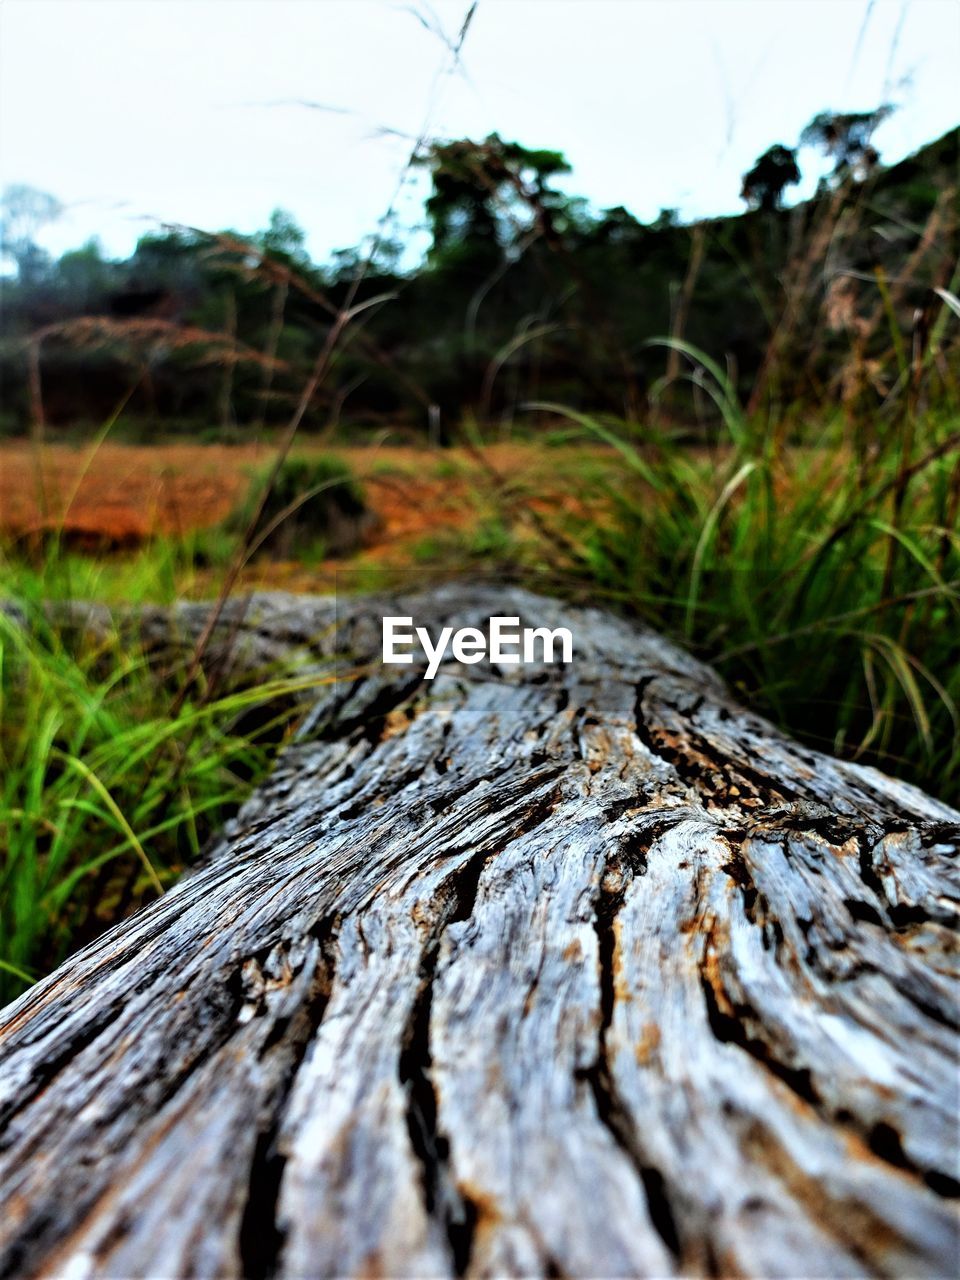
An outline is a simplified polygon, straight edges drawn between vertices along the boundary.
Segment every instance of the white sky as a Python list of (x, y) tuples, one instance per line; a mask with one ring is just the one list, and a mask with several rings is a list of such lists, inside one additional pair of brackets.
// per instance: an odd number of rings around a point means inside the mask
[[(380, 125), (417, 135), (429, 116), (436, 135), (480, 137), (493, 129), (524, 144), (563, 150), (575, 169), (564, 185), (599, 208), (621, 204), (646, 221), (664, 207), (678, 207), (684, 217), (736, 211), (741, 173), (772, 142), (791, 144), (818, 110), (870, 109), (889, 97), (902, 108), (876, 135), (884, 159), (890, 163), (955, 125), (960, 117), (960, 0), (481, 0), (462, 56), (465, 75), (438, 75), (447, 54), (407, 5), (385, 0), (0, 0), (0, 183), (23, 182), (54, 193), (69, 206), (65, 216), (40, 239), (56, 253), (97, 233), (110, 254), (127, 254), (153, 218), (249, 232), (266, 225), (272, 207), (283, 206), (307, 229), (309, 249), (318, 261), (370, 233), (391, 201), (411, 143), (375, 132)], [(433, 11), (451, 35), (460, 27), (467, 0), (434, 0)], [(400, 202), (407, 225), (419, 219), (422, 178)], [(356, 114), (338, 114), (289, 104), (298, 99), (329, 104)], [(800, 194), (813, 187), (819, 162), (805, 155), (808, 180)]]

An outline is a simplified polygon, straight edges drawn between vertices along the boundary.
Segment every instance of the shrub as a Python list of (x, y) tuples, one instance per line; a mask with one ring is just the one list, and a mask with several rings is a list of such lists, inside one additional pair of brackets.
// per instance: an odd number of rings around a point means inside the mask
[[(376, 518), (367, 506), (363, 492), (347, 464), (335, 456), (321, 455), (316, 457), (293, 456), (283, 462), (266, 497), (251, 542), (251, 547), (268, 553), (278, 559), (300, 558), (305, 550), (321, 545), (325, 554), (348, 555), (359, 548), (376, 523)], [(247, 496), (227, 520), (228, 531), (243, 533), (249, 526), (269, 477), (269, 473), (261, 472), (254, 476)]]

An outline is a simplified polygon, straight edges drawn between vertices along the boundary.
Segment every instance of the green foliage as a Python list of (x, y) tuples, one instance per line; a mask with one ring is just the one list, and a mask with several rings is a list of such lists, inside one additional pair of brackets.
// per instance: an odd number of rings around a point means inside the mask
[(262, 493), (272, 473), (265, 471), (254, 476), (246, 498), (227, 519), (227, 532), (245, 534), (256, 515), (256, 521), (250, 541), (251, 550), (263, 550), (279, 558), (300, 557), (318, 547), (343, 553), (358, 546), (369, 515), (362, 489), (347, 464), (333, 455), (306, 456), (294, 455), (284, 461), (275, 475), (265, 501)]
[(309, 261), (306, 251), (306, 235), (290, 213), (280, 208), (276, 208), (271, 212), (268, 228), (255, 238), (266, 252), (293, 265), (306, 265)]
[[(865, 161), (880, 113), (819, 116), (805, 136), (839, 163), (819, 197), (787, 212), (777, 207), (796, 170), (795, 151), (778, 143), (746, 175), (744, 194), (757, 210), (688, 227), (668, 208), (646, 226), (621, 207), (597, 211), (557, 187), (568, 166), (561, 153), (491, 136), (437, 141), (422, 156), (432, 182), (427, 211), (433, 242), (425, 262), (407, 271), (401, 232), (393, 222), (383, 226), (372, 260), (368, 244), (344, 250), (322, 269), (309, 261), (301, 228), (281, 209), (252, 237), (170, 230), (143, 236), (129, 260), (111, 263), (90, 245), (5, 286), (0, 370), (5, 406), (25, 433), (36, 410), (30, 379), (29, 336), (39, 334), (39, 387), (47, 426), (60, 431), (80, 420), (101, 421), (125, 400), (125, 417), (142, 421), (147, 438), (174, 421), (253, 435), (289, 420), (336, 311), (384, 299), (347, 328), (305, 413), (304, 429), (406, 427), (425, 434), (436, 404), (444, 442), (465, 412), (508, 422), (526, 400), (549, 399), (582, 410), (640, 417), (652, 406), (689, 426), (710, 428), (692, 389), (675, 385), (667, 398), (655, 399), (666, 359), (644, 344), (660, 332), (687, 339), (734, 371), (739, 395), (798, 404), (814, 413), (837, 401), (843, 361), (838, 361), (828, 308), (838, 283), (885, 273), (900, 328), (950, 275), (956, 259), (956, 217), (948, 196), (956, 182), (958, 129), (890, 169)], [(861, 380), (860, 411), (875, 411), (897, 375), (895, 354), (874, 323), (874, 301), (865, 287), (845, 327), (869, 329), (862, 356), (873, 372)], [(791, 351), (777, 351), (777, 385), (767, 373), (772, 342)]]
[(692, 451), (652, 432), (641, 437), (578, 415), (581, 427), (617, 447), (623, 460), (622, 479), (604, 486), (612, 516), (580, 529), (566, 568), (713, 662), (732, 685), (784, 728), (820, 749), (874, 764), (914, 781), (955, 805), (960, 799), (960, 667), (957, 638), (960, 633), (960, 439), (955, 418), (928, 413), (902, 419), (873, 438), (862, 457), (836, 421), (795, 445), (785, 444), (781, 428), (750, 420), (735, 408), (733, 388), (704, 355), (690, 351), (717, 400), (726, 404), (729, 436), (711, 451)]
[(512, 531), (502, 518), (492, 517), (480, 522), (470, 537), (468, 548), (471, 556), (487, 562), (508, 556), (514, 552), (515, 540)]
[(771, 212), (781, 207), (783, 192), (788, 185), (794, 185), (800, 181), (801, 175), (796, 162), (796, 152), (780, 144), (776, 144), (763, 153), (743, 178), (741, 197), (754, 207)]
[(61, 282), (65, 304), (71, 311), (86, 312), (93, 310), (108, 286), (111, 265), (104, 258), (101, 245), (96, 238), (91, 238), (81, 248), (63, 253), (58, 264), (58, 273)]
[(530, 150), (515, 142), (505, 142), (495, 132), (479, 143), (468, 139), (434, 143), (419, 163), (430, 169), (433, 190), (425, 205), (433, 234), (432, 260), (451, 262), (455, 251), (459, 258), (486, 259), (517, 239), (517, 225), (526, 225), (532, 216), (551, 230), (566, 204), (566, 197), (551, 188), (548, 180), (571, 169), (561, 153), (544, 149)]
[(63, 562), (50, 563), (40, 575), (11, 561), (0, 575), (0, 597), (15, 604), (15, 613), (0, 612), (0, 1003), (55, 965), (67, 951), (167, 888), (261, 778), (295, 718), (294, 694), (310, 684), (291, 670), (267, 672), (250, 689), (214, 695), (201, 683), (174, 713), (172, 688), (162, 682), (129, 633), (87, 631), (67, 617), (53, 622), (51, 599), (77, 584), (62, 577)]
[(63, 211), (63, 204), (53, 195), (24, 184), (10, 184), (5, 187), (0, 198), (0, 257), (8, 257), (15, 262), (20, 283), (29, 287), (38, 282), (48, 265), (48, 255), (35, 244), (36, 234), (46, 225), (58, 219)]
[(896, 109), (890, 104), (885, 104), (871, 111), (846, 113), (827, 111), (818, 113), (801, 132), (800, 145), (818, 147), (834, 161), (833, 180), (840, 181), (852, 175), (862, 179), (874, 169), (879, 161), (879, 154), (872, 142), (874, 132)]

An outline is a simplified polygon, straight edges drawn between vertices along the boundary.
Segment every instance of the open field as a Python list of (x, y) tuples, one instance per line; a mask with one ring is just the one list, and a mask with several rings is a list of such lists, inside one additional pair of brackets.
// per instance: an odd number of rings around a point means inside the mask
[[(176, 539), (220, 525), (247, 493), (252, 477), (269, 466), (273, 453), (269, 445), (127, 445), (107, 443), (90, 452), (67, 445), (12, 441), (0, 446), (0, 537), (30, 544), (60, 531), (64, 550), (111, 556), (136, 551), (157, 538)], [(543, 514), (575, 516), (584, 512), (586, 481), (613, 477), (616, 462), (609, 450), (592, 446), (551, 448), (529, 443), (497, 443), (478, 451), (461, 448), (438, 450), (400, 446), (332, 449), (306, 441), (294, 451), (305, 458), (332, 454), (345, 461), (362, 485), (377, 521), (362, 551), (347, 561), (325, 558), (316, 563), (261, 560), (246, 569), (244, 583), (306, 591), (329, 589), (338, 568), (402, 568), (420, 564), (436, 540), (459, 534), (467, 537), (494, 491), (521, 494), (532, 509)], [(200, 574), (184, 587), (193, 594), (215, 586), (215, 575)]]

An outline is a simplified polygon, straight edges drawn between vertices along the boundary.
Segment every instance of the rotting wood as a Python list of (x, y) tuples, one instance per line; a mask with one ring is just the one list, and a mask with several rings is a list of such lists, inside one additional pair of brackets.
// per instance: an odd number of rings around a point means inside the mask
[[(411, 667), (386, 669), (318, 688), (294, 744), (197, 870), (163, 898), (88, 946), (0, 1014), (0, 1275), (21, 1277), (606, 1276), (950, 1276), (958, 1271), (957, 947), (960, 815), (909, 786), (801, 747), (734, 702), (715, 674), (661, 638), (597, 611), (569, 608), (510, 589), (448, 587), (416, 600), (340, 603), (274, 595), (227, 608), (233, 666), (254, 667), (294, 648), (321, 670), (375, 657), (382, 611), (463, 626), (506, 612), (532, 625), (572, 626), (577, 654), (571, 666), (470, 668), (447, 664), (429, 687)], [(151, 644), (189, 643), (203, 622), (201, 605), (140, 620)]]

